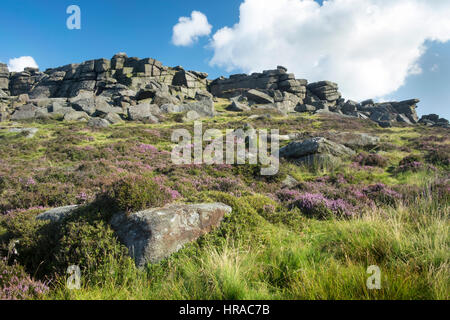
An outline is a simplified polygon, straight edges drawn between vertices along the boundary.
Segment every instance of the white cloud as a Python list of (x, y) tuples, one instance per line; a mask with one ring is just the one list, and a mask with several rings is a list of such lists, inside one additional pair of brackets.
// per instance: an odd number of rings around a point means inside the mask
[(38, 66), (33, 57), (29, 56), (21, 56), (23, 57), (9, 59), (8, 65), (9, 71), (14, 72), (19, 72), (23, 71), (26, 67), (38, 68)]
[(207, 17), (202, 13), (198, 11), (193, 11), (190, 18), (188, 17), (180, 17), (178, 23), (173, 28), (172, 43), (177, 46), (187, 46), (191, 45), (198, 40), (199, 37), (203, 36), (207, 36), (211, 33), (212, 27), (208, 22)]
[(226, 68), (229, 71), (238, 70), (253, 72), (273, 68), (280, 64), (284, 65), (299, 78), (305, 78), (311, 81), (328, 80), (337, 82), (345, 98), (360, 99), (381, 97), (394, 91), (403, 85), (408, 75), (422, 73), (418, 60), (426, 52), (425, 40), (447, 42), (450, 38), (450, 0), (334, 0), (324, 1), (323, 6), (312, 0), (245, 0), (240, 6), (240, 21), (232, 27), (224, 27), (214, 34), (211, 43), (214, 54), (210, 64)]

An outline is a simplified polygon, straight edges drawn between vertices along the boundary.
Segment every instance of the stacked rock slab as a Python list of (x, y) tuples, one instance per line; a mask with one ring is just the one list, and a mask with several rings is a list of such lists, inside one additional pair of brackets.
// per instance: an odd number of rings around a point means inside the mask
[(210, 85), (210, 91), (214, 96), (227, 98), (236, 96), (240, 94), (243, 95), (250, 90), (258, 90), (267, 92), (269, 95), (273, 96), (273, 92), (277, 90), (284, 92), (289, 92), (299, 96), (301, 99), (305, 99), (307, 80), (295, 80), (295, 75), (291, 73), (287, 73), (287, 69), (280, 66), (273, 70), (267, 70), (260, 73), (254, 73), (250, 75), (244, 74), (238, 74), (232, 75), (228, 78), (221, 77), (213, 81)]

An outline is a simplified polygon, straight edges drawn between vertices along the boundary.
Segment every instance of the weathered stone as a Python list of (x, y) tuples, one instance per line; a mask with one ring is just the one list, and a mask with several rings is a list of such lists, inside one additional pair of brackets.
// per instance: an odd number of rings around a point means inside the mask
[(229, 111), (238, 112), (242, 112), (251, 110), (252, 109), (248, 106), (242, 103), (241, 103), (236, 100), (232, 100), (232, 102), (226, 109)]
[(37, 108), (33, 105), (29, 104), (18, 108), (11, 116), (11, 121), (35, 119), (35, 116)]
[(108, 113), (104, 116), (103, 120), (104, 119), (111, 123), (111, 124), (115, 124), (123, 122), (123, 119), (116, 113)]
[(165, 104), (178, 104), (181, 102), (176, 97), (171, 95), (167, 92), (165, 92), (159, 91), (155, 93), (152, 103), (157, 105), (160, 106), (164, 105)]
[(87, 124), (89, 127), (98, 128), (106, 128), (110, 126), (110, 122), (105, 119), (96, 117), (95, 118), (91, 118), (89, 119)]
[(7, 131), (13, 133), (24, 133), (26, 134), (26, 138), (31, 139), (29, 138), (33, 138), (38, 131), (38, 129), (36, 128), (11, 128)]
[(111, 221), (112, 226), (123, 243), (128, 247), (130, 255), (134, 258), (137, 266), (142, 267), (149, 263), (156, 263), (160, 261), (183, 248), (183, 246), (192, 241), (209, 232), (214, 228), (219, 226), (225, 214), (231, 213), (232, 208), (220, 203), (205, 203), (203, 204), (174, 204), (161, 208), (152, 209), (130, 214), (121, 213), (114, 216)]
[(87, 113), (82, 111), (78, 111), (72, 110), (72, 111), (65, 113), (64, 118), (65, 121), (86, 121), (90, 118), (88, 114)]
[(79, 207), (78, 205), (72, 205), (70, 206), (66, 206), (52, 209), (43, 213), (39, 214), (36, 218), (36, 219), (45, 221), (49, 221), (53, 223), (59, 222), (61, 221), (75, 212)]
[(274, 99), (267, 94), (261, 91), (253, 89), (251, 89), (246, 93), (246, 97), (247, 97), (249, 101), (252, 101), (258, 104), (272, 104), (274, 103)]
[(333, 140), (334, 140), (352, 149), (370, 149), (378, 146), (380, 142), (380, 138), (364, 133), (342, 132), (336, 132), (332, 134)]
[(280, 156), (289, 159), (293, 159), (304, 163), (311, 164), (321, 163), (336, 157), (344, 157), (354, 155), (354, 151), (345, 146), (328, 140), (322, 137), (315, 138), (309, 139), (299, 142), (292, 142), (280, 149)]
[(314, 106), (307, 104), (299, 104), (295, 109), (295, 111), (300, 112), (315, 112), (317, 108)]
[(195, 111), (191, 110), (190, 112), (189, 110), (183, 118), (182, 121), (184, 122), (188, 122), (197, 120), (201, 118), (201, 116)]
[(161, 113), (161, 112), (160, 108), (156, 105), (151, 104), (147, 103), (143, 103), (145, 104), (141, 104), (131, 107), (128, 108), (128, 116), (130, 120), (139, 121), (143, 121), (152, 123), (156, 123), (159, 122), (158, 118), (155, 116), (157, 115)]

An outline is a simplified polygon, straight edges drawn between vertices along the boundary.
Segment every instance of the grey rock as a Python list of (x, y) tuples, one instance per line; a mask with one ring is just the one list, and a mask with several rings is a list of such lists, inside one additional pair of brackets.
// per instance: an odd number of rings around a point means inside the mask
[(160, 114), (161, 112), (160, 108), (157, 105), (145, 103), (144, 104), (140, 104), (136, 106), (130, 107), (128, 109), (128, 116), (130, 120), (137, 121), (141, 121), (153, 123), (158, 123), (159, 121), (156, 115)]
[(183, 118), (183, 122), (188, 122), (197, 120), (201, 118), (201, 116), (195, 111), (191, 110), (190, 112), (189, 110)]
[(34, 105), (28, 104), (18, 108), (11, 116), (11, 120), (13, 121), (34, 119), (35, 117), (37, 108)]
[(272, 104), (274, 103), (274, 99), (267, 94), (261, 91), (253, 89), (250, 89), (246, 94), (248, 100), (253, 101), (258, 104)]
[(364, 133), (342, 132), (337, 132), (332, 134), (334, 140), (352, 149), (368, 149), (373, 148), (379, 145), (380, 141), (379, 137), (374, 136)]
[(110, 126), (110, 122), (105, 119), (96, 117), (95, 118), (91, 118), (89, 119), (87, 124), (89, 127), (98, 128), (106, 128)]
[(121, 213), (114, 216), (111, 221), (112, 226), (123, 243), (128, 247), (130, 255), (134, 258), (137, 266), (142, 267), (149, 263), (156, 263), (160, 261), (183, 248), (183, 246), (192, 241), (209, 232), (214, 228), (219, 226), (224, 216), (232, 211), (231, 207), (220, 203), (205, 203), (201, 204), (174, 204), (161, 208), (152, 209), (130, 214)]
[(45, 221), (49, 221), (53, 223), (60, 222), (60, 221), (74, 213), (79, 207), (78, 205), (69, 205), (71, 206), (66, 206), (52, 209), (43, 213), (39, 214), (36, 218), (36, 219)]
[(104, 119), (111, 123), (111, 124), (115, 124), (123, 122), (123, 119), (116, 113), (108, 113), (104, 116), (103, 120)]
[(296, 179), (289, 175), (287, 175), (285, 179), (282, 182), (282, 187), (287, 188), (292, 188), (296, 187), (299, 183)]
[(33, 138), (38, 131), (38, 129), (36, 128), (11, 128), (7, 131), (13, 133), (27, 133), (26, 138), (31, 139), (29, 138)]
[(64, 121), (86, 121), (90, 119), (89, 115), (85, 112), (72, 110), (72, 111), (65, 113), (64, 117)]
[(312, 105), (306, 104), (300, 104), (302, 105), (298, 105), (295, 109), (295, 111), (300, 112), (314, 112), (316, 111), (316, 107)]
[(252, 109), (248, 106), (244, 104), (239, 102), (238, 99), (233, 99), (231, 104), (226, 109), (229, 111), (238, 112), (242, 112), (251, 110)]
[(160, 107), (162, 113), (178, 113), (182, 112), (183, 108), (179, 105), (169, 104), (165, 104)]
[(397, 121), (400, 122), (405, 123), (409, 125), (412, 125), (412, 123), (408, 117), (404, 114), (398, 114), (397, 117)]
[(310, 164), (320, 163), (336, 157), (345, 157), (355, 155), (354, 151), (343, 145), (328, 140), (322, 137), (313, 138), (298, 142), (292, 142), (280, 149), (280, 157), (291, 159)]

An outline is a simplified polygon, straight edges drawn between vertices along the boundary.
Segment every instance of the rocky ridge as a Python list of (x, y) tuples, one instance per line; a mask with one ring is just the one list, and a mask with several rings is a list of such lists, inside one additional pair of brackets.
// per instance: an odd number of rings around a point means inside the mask
[(5, 64), (0, 64), (0, 121), (57, 118), (68, 121), (87, 121), (90, 126), (103, 127), (126, 120), (154, 123), (164, 120), (164, 115), (171, 113), (186, 113), (182, 120), (189, 121), (216, 115), (213, 101), (216, 97), (230, 99), (230, 105), (227, 110), (237, 112), (248, 112), (259, 109), (274, 109), (284, 114), (296, 112), (321, 113), (331, 113), (347, 117), (352, 117), (371, 120), (383, 127), (388, 127), (397, 122), (405, 123), (409, 125), (420, 124), (431, 126), (450, 127), (448, 120), (440, 118), (436, 115), (426, 115), (419, 120), (416, 111), (419, 100), (413, 99), (397, 102), (375, 103), (372, 99), (361, 102), (344, 99), (339, 91), (338, 84), (328, 81), (322, 81), (311, 83), (304, 79), (298, 79), (284, 67), (280, 66), (273, 70), (266, 70), (261, 73), (232, 75), (228, 78), (221, 77), (213, 81), (207, 80), (208, 74), (196, 71), (188, 71), (181, 67), (167, 67), (157, 60), (150, 58), (141, 59), (128, 56), (124, 53), (118, 53), (110, 59), (97, 59), (50, 69), (41, 72), (37, 69), (27, 68), (22, 72), (10, 72)]

